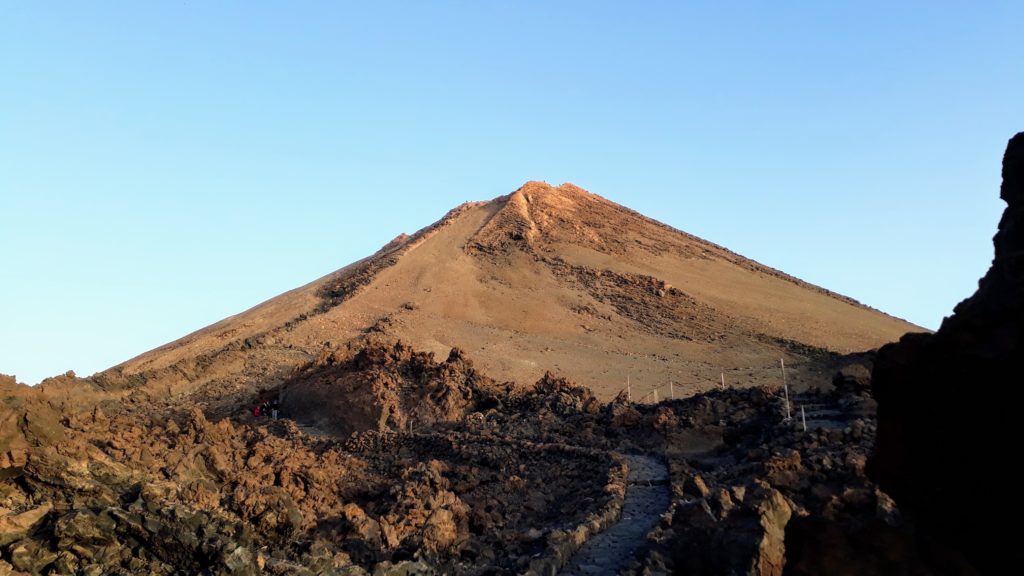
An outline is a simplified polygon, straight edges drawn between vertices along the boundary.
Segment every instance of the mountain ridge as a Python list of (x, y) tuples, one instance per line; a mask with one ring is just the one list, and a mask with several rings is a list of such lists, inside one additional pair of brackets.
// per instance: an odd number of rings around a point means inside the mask
[(813, 356), (826, 371), (829, 353), (847, 353), (877, 347), (919, 327), (740, 255), (568, 183), (557, 186), (531, 180), (514, 191), (489, 201), (466, 202), (412, 235), (399, 235), (372, 255), (99, 373), (95, 379), (108, 388), (133, 388), (150, 383), (172, 395), (193, 390), (211, 381), (232, 381), (226, 391), (277, 381), (324, 349), (345, 346), (370, 335), (409, 342), (420, 349), (443, 355), (452, 347), (471, 349), (483, 368), (500, 379), (533, 383), (548, 367), (593, 387), (601, 398), (611, 397), (629, 374), (648, 383), (681, 382), (683, 393), (693, 393), (718, 381), (719, 372), (730, 372), (730, 380), (753, 386), (765, 379), (742, 369), (786, 357), (793, 365)]

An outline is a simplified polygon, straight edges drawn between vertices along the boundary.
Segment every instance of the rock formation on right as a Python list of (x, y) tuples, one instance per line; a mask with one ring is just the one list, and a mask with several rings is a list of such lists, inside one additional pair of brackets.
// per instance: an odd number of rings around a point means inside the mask
[(952, 572), (977, 570), (983, 573), (1000, 573), (1024, 560), (1024, 548), (1018, 544), (1024, 530), (1019, 522), (1024, 515), (1024, 501), (1008, 493), (1017, 480), (1017, 441), (1022, 438), (1019, 412), (1024, 402), (1020, 373), (1024, 352), (1024, 131), (1011, 138), (1003, 159), (1001, 197), (1007, 204), (994, 239), (995, 259), (974, 295), (960, 303), (935, 334), (911, 333), (881, 349), (873, 373), (874, 393), (879, 404), (877, 445), (868, 472), (916, 522), (922, 546), (947, 555)]

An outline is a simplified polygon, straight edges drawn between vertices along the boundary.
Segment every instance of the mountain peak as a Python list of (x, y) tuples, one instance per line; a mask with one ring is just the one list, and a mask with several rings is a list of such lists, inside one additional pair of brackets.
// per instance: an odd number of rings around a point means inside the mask
[[(284, 373), (326, 349), (334, 350), (372, 336), (404, 340), (422, 350), (446, 355), (453, 346), (472, 351), (483, 368), (505, 381), (534, 382), (550, 367), (589, 385), (599, 397), (613, 398), (629, 374), (646, 382), (689, 382), (693, 391), (717, 379), (722, 370), (759, 365), (743, 382), (748, 385), (767, 383), (778, 360), (816, 362), (829, 351), (846, 352), (877, 347), (916, 327), (764, 266), (595, 195), (569, 182), (556, 186), (542, 181), (528, 181), (511, 193), (488, 202), (463, 204), (437, 222), (408, 237), (400, 236), (376, 254), (253, 308), (119, 366), (108, 378), (129, 385), (139, 381), (170, 382), (184, 390), (201, 385), (212, 396), (215, 390), (261, 382), (266, 374)], [(181, 371), (194, 375), (189, 383), (180, 381)]]
[(513, 193), (527, 194), (538, 193), (543, 193), (551, 191), (553, 187), (545, 181), (530, 180), (526, 182)]
[(595, 195), (582, 188), (568, 181), (557, 186), (554, 186), (544, 181), (531, 180), (526, 182), (513, 193), (530, 194), (544, 194), (555, 193), (566, 196), (593, 196)]

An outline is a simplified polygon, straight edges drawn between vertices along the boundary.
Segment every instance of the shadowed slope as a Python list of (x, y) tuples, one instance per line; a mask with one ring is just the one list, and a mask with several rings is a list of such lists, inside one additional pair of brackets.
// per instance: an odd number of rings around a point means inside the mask
[(1024, 132), (1009, 141), (1003, 160), (1001, 197), (1007, 204), (994, 239), (995, 259), (973, 295), (959, 304), (934, 335), (909, 335), (881, 349), (873, 374), (874, 393), (878, 401), (879, 428), (876, 450), (871, 462), (871, 476), (920, 524), (923, 540), (931, 539), (952, 558), (961, 551), (980, 573), (1000, 573), (1024, 559), (1019, 542), (1020, 529), (1005, 527), (1024, 515), (1024, 504), (1014, 498), (995, 506), (973, 497), (980, 478), (988, 486), (1008, 485), (1018, 478), (1017, 462), (1008, 455), (1017, 450), (1019, 407), (1023, 399), (1018, 374), (1024, 346)]

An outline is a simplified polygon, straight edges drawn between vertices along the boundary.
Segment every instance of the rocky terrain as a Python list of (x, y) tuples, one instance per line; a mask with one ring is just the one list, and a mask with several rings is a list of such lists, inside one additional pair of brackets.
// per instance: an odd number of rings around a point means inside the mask
[[(126, 409), (108, 416), (100, 408), (62, 420), (60, 443), (39, 443), (27, 451), (9, 450), (0, 485), (0, 573), (170, 574), (181, 573), (362, 574), (367, 568), (387, 573), (518, 573), (555, 556), (558, 540), (611, 514), (621, 506), (626, 468), (609, 452), (582, 445), (551, 442), (533, 436), (503, 437), (419, 423), (423, 431), (396, 432), (385, 421), (347, 437), (304, 433), (292, 419), (256, 418), (246, 408), (214, 422), (199, 409), (181, 410), (151, 406), (144, 410)], [(456, 354), (440, 365), (399, 345), (392, 349), (366, 348), (344, 368), (368, 377), (400, 361), (403, 370), (416, 365), (438, 374), (438, 386), (459, 387), (458, 372), (472, 369)], [(490, 390), (478, 392), (520, 410), (552, 399), (544, 383), (528, 393)], [(439, 410), (446, 405), (442, 395), (435, 404)]]
[[(533, 184), (495, 202), (465, 205), (428, 230), (397, 239), (368, 260), (103, 373), (82, 379), (70, 372), (29, 388), (0, 375), (0, 574), (351, 574), (616, 574), (897, 575), (1011, 573), (1021, 557), (1012, 523), (1020, 505), (982, 500), (979, 489), (1011, 482), (1010, 440), (1014, 433), (1011, 375), (1021, 339), (1021, 215), (1024, 135), (1016, 136), (1004, 156), (1002, 199), (1007, 201), (992, 269), (936, 334), (910, 334), (876, 352), (841, 354), (836, 341), (868, 343), (903, 324), (574, 189)], [(662, 362), (650, 344), (660, 342), (683, 367), (699, 365), (689, 354), (717, 354), (719, 382), (673, 388), (668, 399), (644, 388), (575, 381), (554, 370), (524, 380), (512, 360), (563, 362), (575, 353), (582, 375), (610, 374), (615, 359), (650, 368)], [(755, 279), (781, 321), (759, 325), (757, 306), (713, 279), (725, 269), (730, 280)], [(661, 257), (697, 260), (705, 284), (650, 274)], [(619, 239), (600, 232), (599, 221), (629, 216), (635, 233)], [(524, 314), (520, 291), (542, 304), (556, 285), (557, 306), (541, 306), (548, 320)], [(605, 349), (616, 331), (644, 351), (641, 360)], [(587, 317), (579, 334), (555, 331), (569, 318)], [(501, 314), (479, 289), (509, 296)], [(972, 394), (972, 382), (999, 383), (995, 393)], [(818, 312), (823, 320), (794, 329), (801, 315)], [(485, 289), (455, 281), (467, 270)], [(467, 347), (439, 347), (474, 334)], [(779, 357), (791, 368), (785, 387)], [(550, 351), (523, 352), (545, 341)], [(525, 273), (532, 288), (515, 283)], [(426, 320), (447, 319), (428, 330)]]
[[(640, 570), (643, 564), (663, 572), (696, 561), (685, 551), (694, 545), (689, 509), (712, 506), (733, 541), (721, 554), (736, 566), (757, 566), (762, 574), (781, 573), (787, 522), (804, 498), (845, 503), (851, 474), (865, 484), (856, 494), (858, 506), (877, 506), (878, 497), (860, 473), (872, 427), (858, 419), (849, 430), (802, 434), (782, 419), (782, 397), (773, 390), (722, 391), (656, 405), (598, 401), (590, 390), (549, 374), (529, 388), (498, 383), (478, 372), (464, 353), (455, 349), (441, 362), (404, 344), (369, 343), (347, 355), (338, 352), (318, 358), (276, 388), (260, 391), (231, 408), (123, 404), (106, 414), (100, 406), (61, 417), (59, 440), (32, 436), (29, 449), (8, 449), (0, 489), (0, 569), (9, 573), (51, 574), (208, 574), (417, 573), (455, 574), (554, 573), (566, 566), (573, 573), (614, 573), (611, 566)], [(280, 399), (280, 419), (253, 415), (251, 407), (268, 398)], [(870, 401), (858, 400), (843, 404), (844, 413), (861, 413), (870, 421)], [(809, 487), (815, 473), (839, 477), (832, 485)], [(810, 455), (802, 466), (798, 449)], [(718, 572), (710, 563), (704, 573)]]
[[(732, 574), (974, 574), (969, 565), (919, 544), (917, 525), (863, 472), (876, 435), (876, 404), (871, 395), (871, 354), (847, 356), (832, 382), (787, 397), (781, 386), (715, 390), (684, 399), (639, 404), (620, 397), (603, 403), (589, 389), (548, 374), (530, 387), (499, 383), (478, 371), (464, 352), (452, 349), (443, 361), (401, 343), (367, 342), (364, 346), (322, 355), (280, 384), (225, 403), (188, 407), (169, 402), (108, 402), (88, 410), (68, 411), (58, 420), (59, 440), (27, 435), (28, 448), (7, 450), (0, 476), (0, 574)], [(278, 402), (281, 417), (254, 416), (252, 408), (263, 402)]]

